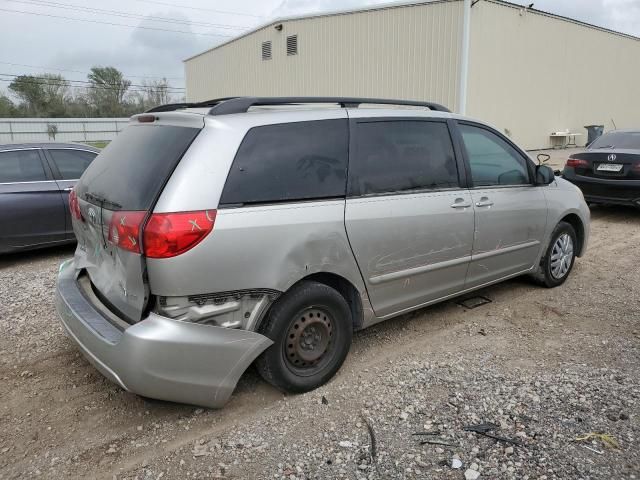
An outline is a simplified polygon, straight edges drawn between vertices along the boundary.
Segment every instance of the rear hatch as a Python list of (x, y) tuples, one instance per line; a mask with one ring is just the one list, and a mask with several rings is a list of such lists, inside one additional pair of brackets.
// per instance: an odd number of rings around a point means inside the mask
[(606, 149), (600, 150), (593, 150), (571, 155), (567, 166), (573, 166), (577, 175), (594, 178), (614, 180), (640, 180), (640, 151), (636, 150), (624, 150), (618, 149), (614, 150)]
[(129, 322), (136, 322), (140, 320), (149, 300), (149, 290), (144, 256), (141, 249), (142, 229), (166, 183), (182, 157), (203, 126), (203, 117), (199, 115), (170, 113), (157, 115), (144, 115), (133, 117), (131, 123), (100, 153), (81, 177), (70, 197), (73, 225), (78, 242), (76, 253), (76, 266), (86, 270), (96, 295), (115, 313)]

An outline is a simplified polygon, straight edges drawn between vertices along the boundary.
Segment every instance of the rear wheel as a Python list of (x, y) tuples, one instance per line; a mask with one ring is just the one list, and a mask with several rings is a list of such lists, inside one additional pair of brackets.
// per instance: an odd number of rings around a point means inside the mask
[(565, 222), (560, 222), (556, 227), (552, 234), (550, 243), (540, 262), (538, 269), (534, 275), (535, 280), (542, 285), (551, 288), (558, 286), (565, 282), (569, 275), (573, 267), (575, 261), (577, 245), (577, 237), (573, 226)]
[(349, 306), (341, 294), (329, 286), (316, 282), (304, 281), (294, 287), (277, 300), (271, 309), (260, 331), (275, 343), (256, 360), (257, 368), (263, 378), (281, 390), (294, 393), (305, 392), (316, 388), (327, 382), (338, 371), (348, 354), (352, 337), (352, 324)]

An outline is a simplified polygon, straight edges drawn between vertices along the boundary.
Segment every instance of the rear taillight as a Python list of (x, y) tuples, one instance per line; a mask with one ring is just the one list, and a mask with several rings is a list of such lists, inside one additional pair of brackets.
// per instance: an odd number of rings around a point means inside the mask
[(70, 212), (72, 216), (76, 219), (80, 221), (84, 221), (79, 205), (79, 203), (75, 189), (72, 189), (69, 194), (68, 199)]
[(568, 167), (579, 168), (587, 168), (589, 167), (589, 163), (587, 160), (575, 158), (569, 158), (566, 163), (567, 168)]
[(109, 227), (108, 239), (110, 243), (122, 249), (137, 253), (142, 253), (140, 245), (140, 234), (143, 222), (147, 215), (147, 211), (115, 211), (112, 215)]
[(213, 230), (216, 214), (216, 210), (169, 213), (156, 213), (151, 215), (144, 229), (143, 237), (145, 255), (150, 258), (170, 258), (181, 254), (192, 248), (200, 242)]

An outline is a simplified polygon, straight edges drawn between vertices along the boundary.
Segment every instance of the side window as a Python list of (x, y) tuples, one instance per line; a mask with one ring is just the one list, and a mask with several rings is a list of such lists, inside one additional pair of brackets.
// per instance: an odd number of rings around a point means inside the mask
[(416, 121), (399, 121), (358, 122), (356, 130), (355, 154), (352, 158), (349, 171), (350, 195), (361, 195), (429, 189), (454, 188), (459, 187), (457, 167), (452, 144), (447, 125), (442, 122)]
[(69, 149), (48, 149), (63, 180), (68, 180), (79, 179), (82, 174), (96, 156), (98, 155), (92, 152)]
[(47, 180), (43, 165), (37, 150), (19, 150), (15, 151), (0, 152), (0, 183), (23, 182), (30, 182)]
[(470, 164), (472, 179), (475, 186), (522, 185), (531, 183), (526, 161), (512, 146), (493, 133), (485, 129), (468, 125), (460, 124), (459, 126), (467, 152)]
[(347, 120), (323, 120), (316, 121), (271, 125), (253, 128), (248, 132), (239, 148), (229, 173), (221, 198), (220, 204), (244, 204), (304, 200), (337, 197), (344, 197), (346, 186), (346, 175), (348, 156), (348, 127)]

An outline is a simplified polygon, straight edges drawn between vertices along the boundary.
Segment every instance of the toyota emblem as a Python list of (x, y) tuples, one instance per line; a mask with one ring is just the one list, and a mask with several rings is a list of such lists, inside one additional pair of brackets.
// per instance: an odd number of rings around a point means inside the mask
[(88, 210), (88, 215), (91, 222), (91, 223), (96, 224), (97, 222), (97, 214), (95, 210), (96, 209), (90, 208)]
[(608, 155), (608, 161), (612, 162), (616, 160), (617, 157), (615, 153), (614, 155), (613, 153)]

